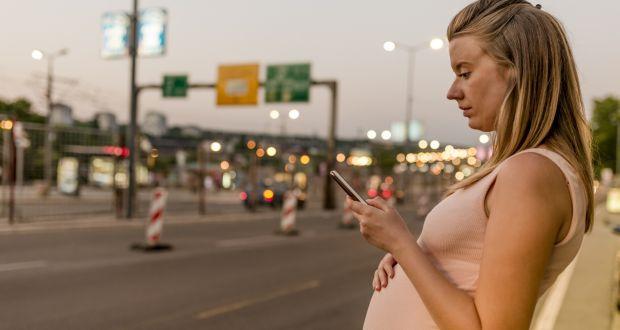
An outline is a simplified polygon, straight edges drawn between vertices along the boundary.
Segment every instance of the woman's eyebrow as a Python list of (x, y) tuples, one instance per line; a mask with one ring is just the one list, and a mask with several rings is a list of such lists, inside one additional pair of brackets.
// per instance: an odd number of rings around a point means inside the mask
[(458, 62), (457, 63), (455, 66), (455, 70), (458, 71), (459, 71), (460, 68), (464, 65), (471, 65), (472, 63), (468, 61), (463, 60)]

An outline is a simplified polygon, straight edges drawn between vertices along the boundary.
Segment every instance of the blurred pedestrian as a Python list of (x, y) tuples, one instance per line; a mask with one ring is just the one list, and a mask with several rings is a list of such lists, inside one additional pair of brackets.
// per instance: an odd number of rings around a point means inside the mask
[(580, 248), (583, 236), (593, 225), (593, 185), (591, 135), (585, 116), (577, 71), (565, 31), (558, 20), (539, 6), (522, 0), (479, 0), (462, 9), (449, 24), (447, 32), (451, 65), (456, 77), (447, 93), (448, 99), (456, 101), (472, 129), (493, 133), (493, 153), (490, 159), (477, 173), (450, 187), (444, 199), (428, 213), (421, 235), (415, 238), (397, 211), (380, 198), (369, 200), (369, 206), (348, 199), (364, 238), (373, 245), (388, 252), (380, 262), (372, 283), (374, 290), (364, 324), (364, 329), (528, 329), (537, 301), (573, 259)]

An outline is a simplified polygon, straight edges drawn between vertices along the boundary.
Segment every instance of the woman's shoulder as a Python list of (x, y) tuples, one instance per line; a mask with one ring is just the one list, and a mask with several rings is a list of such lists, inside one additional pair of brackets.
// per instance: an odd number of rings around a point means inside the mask
[[(553, 216), (562, 219), (570, 218), (571, 204), (571, 197), (566, 177), (557, 158), (549, 155), (558, 155), (548, 149), (536, 148), (537, 150), (530, 149), (526, 150), (535, 152), (520, 152), (510, 157), (501, 163), (501, 167), (498, 172), (494, 188), (494, 198), (490, 198), (489, 205), (491, 210), (498, 199), (507, 200), (520, 203), (523, 207), (537, 207), (545, 209)], [(547, 151), (538, 152), (542, 149)]]

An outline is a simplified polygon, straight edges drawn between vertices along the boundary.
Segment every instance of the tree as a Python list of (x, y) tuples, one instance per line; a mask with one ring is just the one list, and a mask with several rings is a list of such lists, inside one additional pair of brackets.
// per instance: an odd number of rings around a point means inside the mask
[(31, 103), (25, 99), (21, 98), (14, 101), (8, 101), (0, 99), (0, 113), (15, 118), (19, 121), (41, 123), (45, 123), (45, 117), (31, 110)]
[(597, 154), (594, 155), (599, 161), (595, 170), (596, 173), (600, 173), (600, 169), (607, 167), (616, 170), (616, 156), (617, 126), (620, 121), (620, 99), (611, 96), (601, 99), (594, 99), (595, 105), (591, 122), (594, 142), (596, 148)]

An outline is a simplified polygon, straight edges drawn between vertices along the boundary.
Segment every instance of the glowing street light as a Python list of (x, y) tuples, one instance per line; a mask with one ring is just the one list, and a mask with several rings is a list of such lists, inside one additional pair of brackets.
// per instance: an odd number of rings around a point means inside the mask
[[(67, 48), (63, 48), (54, 52), (45, 52), (35, 48), (31, 53), (31, 57), (35, 60), (39, 61), (45, 59), (47, 62), (47, 84), (45, 98), (46, 96), (47, 110), (47, 118), (45, 127), (44, 150), (44, 178), (46, 187), (51, 187), (52, 177), (52, 132), (49, 118), (51, 117), (52, 107), (54, 102), (53, 97), (54, 67), (54, 62), (56, 58), (67, 55), (69, 51)], [(47, 195), (48, 189), (45, 189)]]
[(31, 55), (33, 59), (38, 60), (42, 60), (44, 56), (43, 52), (40, 50), (36, 49), (32, 51)]
[(300, 113), (297, 109), (293, 109), (289, 111), (289, 118), (293, 120), (299, 118), (300, 114)]
[(413, 100), (413, 72), (415, 61), (415, 54), (419, 51), (429, 49), (438, 50), (442, 48), (444, 44), (443, 39), (435, 38), (428, 43), (424, 42), (413, 46), (401, 43), (396, 43), (392, 41), (386, 41), (383, 46), (385, 51), (390, 52), (399, 49), (408, 52), (409, 58), (407, 72), (407, 85), (406, 89), (407, 93), (407, 97), (405, 119), (405, 144), (407, 145), (411, 142), (410, 131), (410, 125), (412, 116)]
[(221, 143), (217, 142), (212, 142), (210, 145), (210, 150), (214, 152), (219, 152), (222, 148), (222, 147)]
[(278, 119), (280, 115), (280, 113), (276, 110), (271, 110), (269, 114), (270, 118), (274, 119)]
[(422, 149), (426, 149), (428, 146), (428, 142), (425, 140), (420, 140), (418, 144), (419, 148)]
[(372, 130), (368, 130), (367, 135), (368, 139), (373, 140), (377, 137), (377, 135), (376, 131)]
[(486, 134), (481, 134), (479, 138), (479, 142), (483, 144), (485, 144), (489, 142), (489, 136)]
[(429, 45), (431, 49), (436, 50), (438, 50), (442, 48), (444, 44), (444, 41), (440, 38), (435, 38), (431, 40)]
[(436, 140), (432, 140), (434, 141), (431, 141), (430, 145), (431, 149), (435, 150), (439, 148), (440, 147), (440, 143)]
[(383, 45), (384, 50), (390, 52), (395, 50), (396, 48), (396, 44), (394, 42), (390, 41), (386, 41)]
[(387, 140), (391, 139), (392, 135), (390, 131), (389, 130), (385, 130), (381, 133), (381, 137), (382, 139), (387, 141)]

